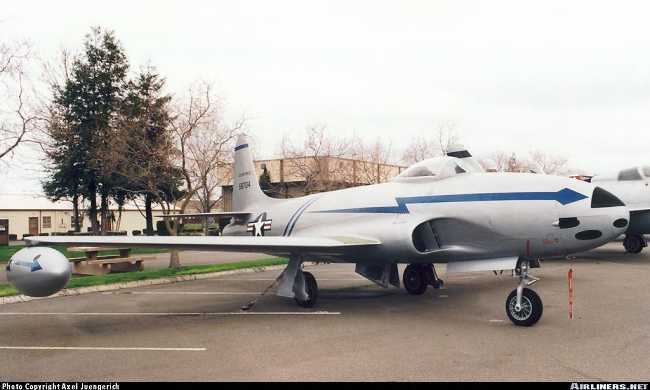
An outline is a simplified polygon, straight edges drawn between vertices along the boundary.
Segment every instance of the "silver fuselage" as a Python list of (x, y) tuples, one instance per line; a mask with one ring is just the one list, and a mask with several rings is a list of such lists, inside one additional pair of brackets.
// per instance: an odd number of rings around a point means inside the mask
[[(439, 180), (424, 177), (404, 179), (382, 184), (364, 186), (276, 201), (260, 206), (253, 203), (246, 209), (256, 213), (265, 212), (265, 218), (272, 221), (270, 230), (265, 231), (266, 236), (354, 236), (378, 239), (382, 244), (378, 247), (340, 256), (331, 256), (326, 260), (335, 261), (364, 262), (443, 263), (455, 261), (517, 256), (536, 258), (569, 254), (598, 247), (627, 230), (613, 226), (614, 221), (622, 219), (629, 220), (629, 212), (623, 206), (591, 208), (591, 199), (595, 186), (586, 182), (554, 176), (514, 173), (466, 173)], [(429, 220), (434, 236), (433, 244), (426, 248), (418, 248), (414, 241), (415, 229)], [(582, 195), (582, 199), (563, 204), (556, 200), (535, 199), (535, 194), (561, 191), (566, 189)], [(245, 221), (234, 222), (224, 228), (224, 235), (248, 235)], [(557, 222), (562, 218), (578, 218), (579, 226), (560, 229)], [(576, 234), (587, 231), (600, 232), (598, 238), (576, 239)], [(400, 206), (398, 199), (421, 199), (418, 197), (434, 197), (432, 202), (416, 201)], [(497, 200), (481, 200), (481, 194), (498, 194)], [(438, 201), (448, 195), (454, 195), (450, 201)], [(509, 199), (518, 197), (531, 199)]]

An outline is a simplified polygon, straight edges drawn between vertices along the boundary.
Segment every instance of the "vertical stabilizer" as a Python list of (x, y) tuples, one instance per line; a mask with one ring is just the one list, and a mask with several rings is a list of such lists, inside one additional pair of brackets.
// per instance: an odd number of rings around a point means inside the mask
[(241, 211), (249, 209), (253, 206), (258, 205), (262, 208), (267, 203), (271, 202), (273, 199), (265, 195), (259, 186), (258, 177), (256, 172), (250, 147), (248, 137), (244, 135), (240, 135), (237, 140), (235, 148), (233, 180), (233, 211)]

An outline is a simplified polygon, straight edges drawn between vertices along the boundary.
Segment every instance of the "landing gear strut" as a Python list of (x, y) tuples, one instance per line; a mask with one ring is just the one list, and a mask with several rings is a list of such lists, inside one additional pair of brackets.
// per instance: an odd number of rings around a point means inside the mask
[(519, 277), (519, 284), (517, 288), (510, 293), (506, 300), (506, 311), (509, 318), (516, 326), (531, 326), (538, 322), (542, 315), (543, 311), (543, 304), (541, 298), (532, 290), (526, 287), (535, 283), (538, 279), (528, 275), (529, 265), (529, 260), (521, 260), (517, 269), (515, 270)]
[(625, 248), (628, 253), (637, 254), (641, 252), (643, 248), (647, 246), (647, 242), (642, 235), (628, 234), (625, 238), (623, 243)]
[(443, 280), (438, 278), (435, 268), (432, 264), (409, 264), (406, 268), (403, 274), (403, 284), (408, 293), (414, 295), (420, 295), (424, 293), (429, 285), (433, 286), (436, 289), (441, 288), (444, 284)]
[(315, 278), (311, 273), (303, 271), (303, 258), (298, 255), (291, 255), (287, 267), (276, 280), (279, 284), (276, 295), (288, 298), (293, 298), (299, 306), (307, 308), (313, 307), (316, 304), (318, 296), (318, 286)]

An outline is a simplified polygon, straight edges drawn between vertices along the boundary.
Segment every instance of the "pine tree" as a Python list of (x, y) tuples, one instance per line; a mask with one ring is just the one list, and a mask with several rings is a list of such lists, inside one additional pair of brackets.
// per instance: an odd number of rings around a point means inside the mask
[[(127, 186), (134, 192), (142, 195), (145, 203), (146, 234), (152, 234), (153, 227), (152, 205), (175, 185), (163, 180), (171, 169), (172, 163), (171, 158), (172, 154), (169, 127), (171, 119), (168, 107), (172, 97), (164, 93), (165, 80), (151, 66), (141, 71), (136, 78), (128, 83), (128, 90), (122, 106), (122, 121), (121, 128), (124, 133), (120, 138), (126, 142), (126, 164), (120, 171), (128, 181)], [(172, 183), (176, 180), (171, 178)]]
[(271, 178), (266, 166), (264, 166), (261, 174), (259, 178), (259, 183), (260, 187), (265, 194), (269, 196), (271, 196), (273, 192), (273, 190), (271, 182)]
[[(109, 197), (113, 189), (115, 178), (113, 173), (120, 153), (115, 148), (114, 140), (118, 132), (115, 125), (117, 111), (122, 100), (129, 65), (124, 50), (112, 31), (106, 31), (96, 26), (86, 37), (83, 54), (73, 61), (69, 78), (63, 87), (55, 95), (54, 104), (61, 108), (62, 120), (68, 128), (68, 133), (53, 134), (56, 142), (62, 149), (62, 153), (69, 153), (65, 158), (51, 159), (54, 174), (48, 185), (51, 190), (69, 187), (72, 192), (77, 191), (90, 201), (89, 213), (93, 232), (98, 232), (97, 211), (97, 195), (101, 195), (102, 221), (107, 217)], [(78, 175), (79, 182), (65, 183), (67, 176), (63, 171), (67, 168), (73, 168)]]

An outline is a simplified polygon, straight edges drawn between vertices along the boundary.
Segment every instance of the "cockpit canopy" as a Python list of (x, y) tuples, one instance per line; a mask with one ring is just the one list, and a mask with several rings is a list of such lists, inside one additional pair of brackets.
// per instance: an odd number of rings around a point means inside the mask
[(622, 170), (618, 175), (618, 181), (643, 180), (644, 178), (650, 178), (650, 166), (643, 167), (638, 167)]
[(447, 156), (437, 157), (421, 161), (411, 166), (394, 179), (398, 181), (416, 178), (420, 178), (441, 179), (452, 176), (469, 172), (474, 172), (475, 170), (472, 166), (461, 159)]
[(625, 181), (623, 182), (635, 181), (650, 180), (650, 166), (644, 166), (642, 167), (637, 167), (626, 169), (624, 169), (617, 173), (611, 174), (599, 175), (592, 178), (592, 182), (617, 181)]

